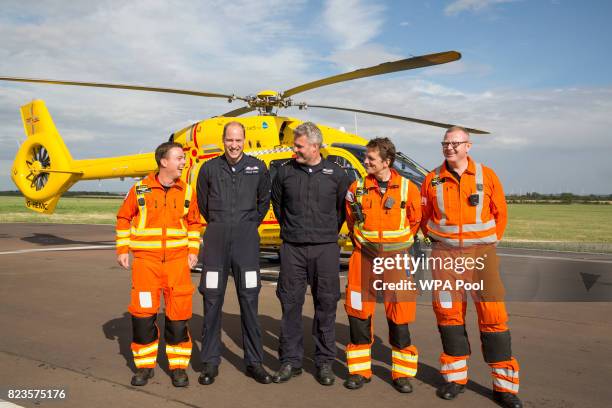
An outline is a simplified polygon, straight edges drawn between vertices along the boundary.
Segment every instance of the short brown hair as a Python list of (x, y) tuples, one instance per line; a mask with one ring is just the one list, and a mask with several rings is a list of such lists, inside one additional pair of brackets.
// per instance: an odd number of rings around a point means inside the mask
[(367, 149), (376, 149), (380, 156), (383, 161), (389, 160), (390, 162), (389, 166), (392, 167), (394, 163), (396, 155), (396, 149), (393, 143), (389, 138), (384, 137), (382, 138), (375, 138), (369, 141), (366, 146)]
[(243, 124), (237, 121), (229, 121), (231, 122), (227, 122), (224, 126), (222, 136), (222, 140), (224, 140), (227, 132), (227, 129), (232, 126), (237, 126), (241, 128), (243, 132), (243, 137), (244, 135), (246, 139), (246, 133), (245, 128)]
[(161, 159), (165, 158), (170, 150), (174, 148), (180, 148), (182, 152), (182, 150), (183, 146), (181, 144), (174, 142), (165, 142), (158, 146), (155, 151), (155, 159), (157, 163), (158, 167), (161, 167)]

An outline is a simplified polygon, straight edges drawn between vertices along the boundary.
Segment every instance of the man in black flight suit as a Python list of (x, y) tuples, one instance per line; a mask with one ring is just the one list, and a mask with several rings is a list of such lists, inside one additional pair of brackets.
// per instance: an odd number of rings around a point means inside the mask
[(240, 308), (244, 355), (246, 373), (260, 383), (267, 384), (271, 382), (271, 377), (262, 366), (263, 356), (260, 326), (258, 320), (258, 298), (261, 287), (259, 265), (259, 242), (258, 227), (263, 220), (270, 206), (270, 180), (268, 170), (264, 162), (252, 156), (244, 155), (245, 129), (239, 122), (228, 122), (223, 131), (224, 155), (210, 160), (201, 167), (197, 182), (198, 208), (207, 222), (201, 253), (203, 268), (199, 289), (204, 299), (204, 315), (201, 357), (203, 369), (198, 381), (204, 385), (211, 385), (218, 374), (218, 367), (221, 361), (221, 326), (222, 308), (229, 272), (233, 274)]
[(303, 344), (302, 311), (307, 285), (310, 284), (315, 308), (312, 332), (316, 346), (315, 350), (316, 380), (323, 385), (332, 385), (335, 379), (331, 366), (336, 356), (335, 335), (335, 323), (337, 303), (340, 297), (339, 280), (339, 258), (338, 233), (345, 219), (344, 200), (349, 184), (349, 178), (341, 167), (323, 158), (320, 153), (322, 142), (321, 130), (313, 123), (305, 122), (294, 129), (294, 151), (297, 156), (279, 169), (272, 186), (272, 200), (274, 212), (280, 224), (282, 243), (280, 251), (281, 263), (277, 292), (282, 308), (282, 317), (279, 349), (280, 369), (273, 377), (273, 381), (278, 383), (285, 382), (302, 373)]

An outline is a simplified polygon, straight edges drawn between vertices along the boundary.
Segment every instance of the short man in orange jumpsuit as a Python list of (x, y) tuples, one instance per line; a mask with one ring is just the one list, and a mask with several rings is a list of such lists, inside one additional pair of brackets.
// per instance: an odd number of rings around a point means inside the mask
[(380, 270), (380, 260), (408, 256), (408, 251), (413, 242), (413, 234), (418, 230), (421, 217), (420, 194), (416, 185), (400, 175), (393, 167), (396, 153), (393, 143), (387, 138), (375, 138), (367, 144), (365, 167), (368, 173), (365, 179), (354, 181), (346, 195), (347, 221), (354, 248), (349, 264), (349, 269), (345, 308), (349, 318), (351, 340), (346, 349), (349, 376), (343, 385), (351, 390), (360, 388), (371, 379), (371, 347), (374, 339), (372, 321), (375, 308), (377, 290), (383, 290), (385, 308), (389, 329), (389, 340), (392, 346), (392, 375), (394, 389), (406, 394), (412, 391), (410, 380), (417, 373), (418, 350), (411, 342), (408, 323), (415, 321), (416, 303), (416, 290), (408, 288), (400, 289), (382, 289), (383, 282), (397, 284), (411, 280), (411, 275), (404, 265), (384, 268), (384, 272)]
[(422, 185), (423, 209), (422, 230), (432, 241), (431, 257), (458, 260), (473, 259), (467, 271), (456, 262), (453, 267), (433, 267), (432, 276), (453, 284), (448, 290), (433, 290), (433, 305), (443, 346), (443, 352), (440, 357), (441, 373), (446, 382), (438, 390), (438, 395), (444, 399), (451, 400), (464, 391), (467, 380), (467, 360), (471, 352), (465, 327), (466, 301), (465, 290), (457, 289), (455, 282), (465, 279), (473, 281), (480, 279), (484, 286), (482, 290), (472, 292), (479, 324), (483, 355), (492, 370), (494, 399), (505, 407), (519, 408), (523, 406), (517, 395), (519, 387), (519, 364), (512, 355), (510, 334), (507, 324), (508, 319), (503, 297), (503, 285), (499, 276), (495, 246), (502, 237), (507, 223), (507, 208), (502, 186), (493, 170), (474, 161), (468, 154), (472, 144), (468, 132), (461, 127), (451, 127), (446, 131), (442, 144), (445, 162), (427, 175)]
[(190, 270), (196, 264), (200, 243), (201, 224), (195, 191), (180, 179), (185, 163), (185, 158), (181, 144), (169, 142), (160, 145), (154, 153), (159, 169), (158, 173), (152, 173), (131, 188), (118, 212), (116, 228), (117, 261), (124, 269), (129, 269), (129, 251), (133, 254), (131, 301), (128, 310), (132, 317), (133, 340), (131, 346), (137, 370), (131, 381), (132, 385), (143, 386), (153, 377), (158, 348), (159, 330), (156, 324), (157, 314), (160, 304), (160, 295), (163, 290), (165, 305), (165, 331), (166, 349), (173, 386), (180, 387), (188, 385), (188, 377), (185, 371), (189, 363), (192, 347), (192, 343), (187, 324), (192, 315), (192, 294), (194, 289), (191, 281)]

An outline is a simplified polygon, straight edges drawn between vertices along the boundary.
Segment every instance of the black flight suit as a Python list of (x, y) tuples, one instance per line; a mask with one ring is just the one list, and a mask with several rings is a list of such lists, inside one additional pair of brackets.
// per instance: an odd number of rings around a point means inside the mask
[(244, 155), (236, 165), (230, 165), (224, 155), (207, 161), (201, 168), (197, 182), (197, 193), (199, 209), (208, 224), (203, 238), (203, 249), (200, 253), (203, 266), (199, 290), (203, 294), (204, 310), (203, 334), (201, 354), (201, 362), (219, 365), (221, 361), (221, 326), (222, 308), (229, 272), (233, 274), (240, 308), (244, 355), (246, 366), (261, 364), (263, 360), (263, 353), (260, 328), (258, 320), (258, 298), (261, 286), (259, 264), (259, 240), (258, 227), (265, 217), (270, 205), (270, 176), (265, 163), (255, 157)]
[(312, 331), (315, 343), (315, 363), (318, 368), (323, 364), (331, 364), (336, 356), (335, 335), (336, 303), (340, 299), (339, 276), (339, 258), (338, 233), (345, 219), (344, 200), (350, 181), (344, 170), (334, 163), (323, 159), (318, 165), (309, 167), (292, 160), (279, 168), (272, 187), (272, 201), (274, 212), (280, 224), (282, 243), (280, 252), (281, 264), (277, 292), (282, 308), (282, 318), (279, 342), (279, 357), (281, 364), (290, 362), (294, 368), (302, 367), (303, 345), (302, 309), (308, 284), (310, 284), (315, 310)]

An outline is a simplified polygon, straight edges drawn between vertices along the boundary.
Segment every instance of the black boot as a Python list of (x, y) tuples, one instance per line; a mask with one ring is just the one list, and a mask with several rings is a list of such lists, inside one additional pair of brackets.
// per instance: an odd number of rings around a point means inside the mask
[(148, 383), (148, 379), (153, 378), (154, 374), (154, 369), (150, 368), (138, 368), (131, 380), (131, 385), (136, 386), (143, 386), (147, 384)]
[(189, 380), (187, 375), (185, 369), (179, 368), (177, 369), (171, 370), (171, 374), (172, 382), (173, 386), (178, 387), (184, 387), (188, 385), (189, 385)]
[(204, 363), (202, 371), (198, 379), (198, 382), (203, 385), (210, 385), (214, 383), (216, 375), (218, 377), (218, 366), (210, 363)]
[(460, 384), (453, 382), (448, 382), (443, 385), (437, 390), (437, 395), (441, 398), (447, 400), (452, 400), (456, 398), (458, 394), (465, 392), (465, 385)]
[(370, 383), (371, 379), (358, 374), (351, 374), (344, 383), (344, 386), (348, 389), (355, 390), (361, 388), (366, 383)]
[(302, 368), (293, 367), (291, 363), (283, 363), (278, 371), (272, 376), (272, 381), (276, 383), (283, 383), (289, 381), (293, 377), (301, 375), (303, 371)]
[(523, 406), (521, 401), (516, 394), (511, 393), (507, 392), (493, 391), (493, 398), (497, 403), (503, 407), (508, 408), (522, 408)]
[(399, 377), (401, 378), (394, 379), (393, 382), (393, 386), (398, 392), (403, 393), (411, 393), (413, 390), (413, 388), (409, 378), (407, 377)]
[(272, 382), (272, 378), (268, 372), (264, 368), (260, 363), (256, 365), (251, 365), (247, 367), (246, 374), (247, 375), (253, 378), (258, 382), (262, 384), (268, 384)]
[(317, 370), (316, 377), (317, 381), (322, 385), (326, 386), (330, 386), (334, 384), (335, 380), (335, 376), (334, 376), (331, 364), (322, 364)]

